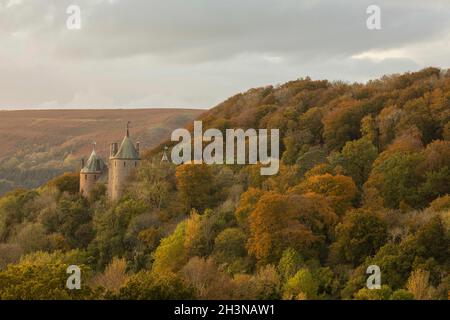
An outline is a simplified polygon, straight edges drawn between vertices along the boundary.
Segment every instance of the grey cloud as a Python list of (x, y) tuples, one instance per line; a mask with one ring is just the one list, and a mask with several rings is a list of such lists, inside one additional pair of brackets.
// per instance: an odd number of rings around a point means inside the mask
[[(438, 63), (441, 68), (449, 65), (450, 45), (432, 51), (436, 42), (450, 37), (450, 3), (445, 0), (340, 0), (148, 0), (24, 0), (13, 6), (6, 6), (11, 0), (0, 0), (0, 87), (0, 107), (68, 107), (81, 106), (92, 107), (147, 106), (210, 107), (234, 93), (256, 86), (277, 83), (308, 75), (318, 78), (341, 79), (349, 81), (363, 81), (388, 73), (416, 70), (430, 63)], [(353, 55), (372, 50), (387, 50), (401, 48), (418, 48), (430, 45), (431, 50), (421, 51), (418, 56), (390, 57), (376, 61), (365, 59), (351, 59)], [(365, 25), (367, 6), (375, 2), (382, 8), (382, 31), (368, 31)], [(66, 8), (71, 4), (81, 5), (83, 29), (77, 31), (66, 30)]]

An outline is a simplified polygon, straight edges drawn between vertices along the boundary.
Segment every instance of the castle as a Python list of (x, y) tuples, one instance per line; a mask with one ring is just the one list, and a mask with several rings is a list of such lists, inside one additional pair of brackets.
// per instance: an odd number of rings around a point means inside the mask
[(126, 184), (131, 174), (140, 165), (139, 143), (134, 144), (130, 138), (128, 124), (127, 127), (127, 132), (120, 146), (116, 143), (112, 143), (110, 147), (110, 155), (108, 165), (95, 153), (95, 146), (87, 162), (82, 159), (82, 168), (80, 172), (80, 193), (87, 197), (93, 190), (97, 183), (101, 183), (108, 182), (108, 198), (112, 201), (119, 199), (122, 195)]

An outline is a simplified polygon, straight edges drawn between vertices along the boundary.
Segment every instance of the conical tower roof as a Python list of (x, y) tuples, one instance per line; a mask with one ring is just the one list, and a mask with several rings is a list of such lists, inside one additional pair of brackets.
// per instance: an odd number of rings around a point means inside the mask
[(137, 151), (135, 146), (132, 141), (127, 134), (124, 138), (117, 153), (111, 158), (114, 159), (135, 160), (140, 160), (139, 152)]
[(103, 160), (96, 154), (95, 150), (93, 150), (84, 168), (82, 168), (81, 173), (99, 173), (103, 172), (106, 166)]

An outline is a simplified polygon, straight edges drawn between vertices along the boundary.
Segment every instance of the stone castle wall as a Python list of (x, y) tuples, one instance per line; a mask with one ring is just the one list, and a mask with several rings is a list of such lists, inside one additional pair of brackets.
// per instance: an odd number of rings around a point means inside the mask
[(119, 199), (123, 194), (124, 188), (131, 174), (136, 170), (139, 165), (140, 161), (139, 160), (121, 159), (109, 159), (109, 171), (108, 192), (109, 198), (113, 201)]
[(91, 192), (102, 175), (99, 173), (80, 173), (80, 192), (83, 196), (88, 197)]

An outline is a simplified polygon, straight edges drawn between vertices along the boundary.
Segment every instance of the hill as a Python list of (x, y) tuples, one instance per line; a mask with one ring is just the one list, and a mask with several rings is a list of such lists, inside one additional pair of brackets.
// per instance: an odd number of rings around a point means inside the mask
[(182, 127), (188, 122), (202, 113), (202, 110), (174, 109), (126, 109), (107, 110), (100, 109), (96, 110), (38, 110), (0, 111), (0, 194), (18, 187), (34, 188), (65, 171), (72, 171), (79, 167), (79, 161), (81, 157), (88, 157), (92, 148), (92, 142), (96, 141), (96, 148), (100, 155), (106, 158), (109, 153), (109, 144), (114, 141), (120, 141), (123, 137), (127, 121), (131, 121), (133, 138), (140, 140), (143, 148), (148, 149), (157, 145), (175, 128)]
[[(34, 190), (16, 190), (0, 198), (0, 299), (262, 299), (356, 299), (371, 300), (448, 299), (450, 283), (450, 71), (428, 68), (418, 72), (388, 76), (362, 84), (299, 79), (282, 85), (254, 89), (236, 95), (201, 116), (205, 128), (276, 128), (280, 130), (282, 156), (279, 173), (273, 176), (261, 176), (259, 165), (176, 165), (161, 161), (160, 147), (149, 153), (129, 183), (122, 198), (115, 202), (108, 201), (101, 183), (87, 198), (79, 194), (79, 174), (63, 175)], [(82, 290), (65, 290), (67, 265), (79, 265), (87, 279)], [(372, 290), (367, 287), (368, 269), (378, 271), (371, 278), (381, 277), (381, 288)]]

